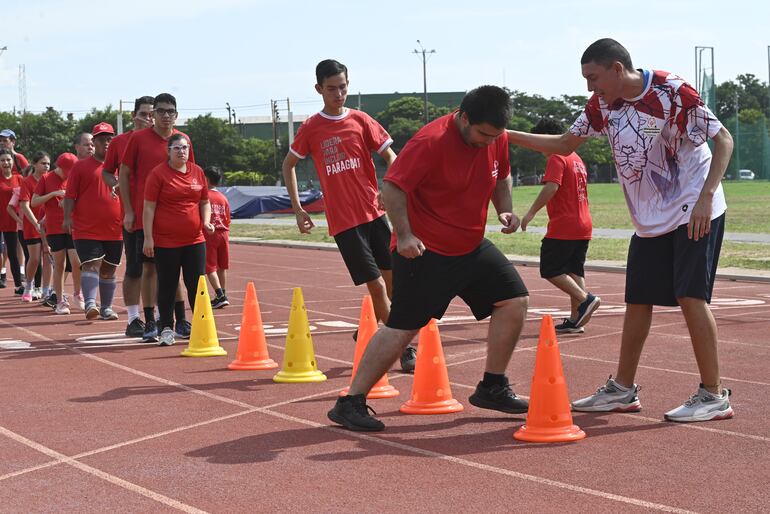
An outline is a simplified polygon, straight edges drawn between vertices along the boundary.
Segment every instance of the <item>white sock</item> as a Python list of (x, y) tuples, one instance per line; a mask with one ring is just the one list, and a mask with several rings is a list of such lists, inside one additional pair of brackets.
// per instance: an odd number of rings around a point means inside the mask
[(22, 276), (26, 274), (25, 270), (25, 266), (24, 265), (20, 265), (20, 273)]
[(140, 317), (140, 309), (139, 305), (127, 305), (126, 307), (128, 314), (128, 322), (129, 324), (134, 320)]
[(2, 267), (0, 270), (0, 274), (4, 274), (3, 275), (7, 273), (6, 267)]

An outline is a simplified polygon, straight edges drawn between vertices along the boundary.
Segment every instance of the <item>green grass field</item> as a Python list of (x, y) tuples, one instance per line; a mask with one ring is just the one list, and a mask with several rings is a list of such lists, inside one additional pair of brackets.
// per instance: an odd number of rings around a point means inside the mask
[[(728, 232), (770, 233), (770, 181), (725, 181), (724, 186), (728, 204), (726, 227)], [(619, 184), (591, 184), (588, 189), (594, 228), (610, 228), (633, 229)], [(724, 241), (719, 266), (761, 270), (770, 270), (770, 245)], [(248, 237), (266, 240), (274, 239), (316, 242), (335, 242), (327, 235), (325, 227), (318, 227), (310, 234), (300, 234), (295, 227), (232, 224), (231, 235), (235, 237)], [(506, 254), (525, 256), (539, 256), (541, 235), (518, 232), (512, 235), (488, 234), (489, 238)], [(628, 241), (624, 239), (594, 238), (589, 247), (588, 260), (626, 261)], [(513, 189), (514, 212), (522, 216), (539, 192), (541, 186), (524, 186)], [(532, 221), (532, 226), (544, 226), (548, 223), (544, 208)], [(498, 224), (494, 210), (490, 208), (489, 225), (493, 227)], [(317, 219), (323, 219), (323, 214), (312, 216)]]

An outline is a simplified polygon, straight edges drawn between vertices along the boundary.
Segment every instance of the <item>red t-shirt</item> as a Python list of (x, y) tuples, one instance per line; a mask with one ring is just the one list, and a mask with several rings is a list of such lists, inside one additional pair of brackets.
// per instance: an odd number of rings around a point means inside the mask
[(151, 171), (144, 188), (145, 195), (144, 200), (156, 202), (156, 206), (152, 230), (155, 246), (163, 248), (175, 248), (204, 242), (203, 227), (200, 212), (200, 203), (208, 198), (207, 182), (202, 169), (194, 163), (188, 162), (186, 174), (175, 170), (164, 162)]
[[(132, 171), (132, 178), (130, 186), (131, 201), (135, 216), (134, 228), (138, 230), (143, 228), (142, 219), (145, 183), (150, 173), (154, 168), (168, 160), (167, 140), (159, 135), (152, 127), (133, 132), (123, 153), (121, 163), (129, 167)], [(188, 162), (195, 163), (192, 146), (190, 146)], [(174, 128), (172, 134), (182, 133)]]
[[(18, 173), (20, 174), (23, 170), (29, 166), (28, 159), (22, 154), (18, 152), (15, 152), (12, 170), (12, 173)], [(18, 162), (18, 167), (17, 165)]]
[(117, 177), (122, 157), (134, 131), (129, 131), (113, 137), (109, 144), (103, 165), (103, 170), (113, 174)]
[(102, 177), (102, 163), (92, 156), (76, 163), (69, 174), (65, 197), (74, 200), (74, 206), (72, 214), (72, 238), (78, 240), (116, 241), (122, 239), (122, 221), (119, 197), (105, 182)]
[(552, 182), (561, 186), (546, 205), (549, 218), (546, 237), (555, 239), (568, 240), (582, 240), (591, 239), (592, 233), (592, 221), (589, 209), (586, 168), (581, 158), (574, 152), (568, 156), (552, 155), (548, 158), (543, 182)]
[[(23, 180), (20, 193), (19, 202), (30, 202), (33, 195), (39, 182), (35, 177), (33, 172)], [(23, 235), (26, 240), (40, 238), (40, 234), (32, 224), (27, 216), (22, 213), (21, 215), (23, 219)], [(30, 203), (30, 208), (38, 221), (44, 213), (44, 208), (42, 205), (35, 208), (32, 207)], [(41, 179), (46, 175), (42, 175)]]
[(18, 194), (22, 184), (23, 178), (21, 175), (12, 172), (11, 176), (7, 178), (0, 172), (0, 232), (13, 232), (17, 231), (17, 223), (6, 210), (13, 197), (14, 193)]
[(229, 202), (223, 193), (215, 189), (210, 189), (208, 192), (208, 197), (211, 208), (211, 222), (217, 231), (229, 231), (231, 219)]
[[(407, 213), (412, 232), (432, 252), (450, 256), (467, 254), (479, 246), (484, 236), (488, 208), (492, 193), (498, 181), (510, 175), (509, 155), (507, 135), (503, 133), (489, 146), (478, 148), (466, 145), (454, 121), (455, 112), (437, 119), (420, 129), (404, 148), (384, 178), (404, 191), (407, 197)], [(396, 248), (396, 236), (394, 232), (391, 239), (391, 250)]]
[[(62, 226), (63, 222), (63, 212), (62, 203), (63, 197), (53, 197), (43, 204), (45, 215), (45, 230), (47, 235), (64, 234)], [(67, 179), (60, 177), (56, 172), (49, 172), (38, 182), (34, 194), (39, 196), (43, 196), (54, 191), (62, 190), (66, 192), (67, 184)]]
[(375, 220), (386, 213), (378, 207), (378, 188), (372, 152), (381, 153), (392, 144), (392, 139), (381, 125), (364, 112), (348, 109), (341, 116), (330, 116), (321, 111), (307, 119), (300, 128), (290, 150), (297, 158), (304, 159), (309, 153), (314, 162), (324, 196), (324, 202), (330, 235), (335, 235), (345, 230)]

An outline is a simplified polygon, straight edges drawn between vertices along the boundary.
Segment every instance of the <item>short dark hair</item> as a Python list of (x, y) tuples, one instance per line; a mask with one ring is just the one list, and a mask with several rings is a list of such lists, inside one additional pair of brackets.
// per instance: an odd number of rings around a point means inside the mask
[(327, 78), (344, 73), (346, 80), (348, 79), (348, 70), (346, 66), (335, 60), (329, 58), (318, 63), (315, 71), (317, 83), (318, 85), (322, 85), (323, 81)]
[(545, 134), (560, 135), (565, 132), (565, 128), (564, 124), (560, 121), (556, 119), (552, 118), (541, 118), (536, 125), (532, 128), (531, 133), (536, 134)]
[(0, 155), (11, 155), (13, 158), (13, 152), (10, 150), (6, 148), (0, 148)]
[(160, 103), (168, 103), (172, 104), (176, 109), (177, 103), (176, 98), (172, 95), (168, 93), (162, 93), (154, 97), (152, 104), (154, 108)]
[(503, 89), (499, 87), (490, 85), (484, 85), (472, 90), (465, 95), (462, 100), (459, 109), (460, 113), (466, 113), (469, 123), (473, 125), (487, 123), (498, 129), (506, 127), (511, 117), (511, 102), (508, 93)]
[(75, 135), (73, 142), (74, 145), (81, 145), (81, 141), (83, 136), (86, 135), (92, 135), (88, 132), (80, 132)]
[(167, 142), (167, 147), (170, 148), (174, 143), (178, 141), (183, 140), (189, 144), (189, 140), (185, 134), (178, 132), (176, 132), (170, 136)]
[(155, 99), (151, 96), (143, 96), (136, 99), (135, 100), (135, 104), (133, 112), (134, 114), (137, 113), (141, 105), (146, 104), (152, 105), (154, 106)]
[(223, 174), (222, 170), (216, 166), (209, 166), (204, 169), (204, 173), (208, 180), (211, 186), (218, 186), (222, 180)]
[(633, 70), (633, 64), (629, 53), (625, 47), (615, 40), (610, 38), (603, 38), (593, 43), (586, 49), (581, 58), (581, 65), (587, 64), (593, 62), (608, 68), (615, 62), (620, 62), (627, 70)]

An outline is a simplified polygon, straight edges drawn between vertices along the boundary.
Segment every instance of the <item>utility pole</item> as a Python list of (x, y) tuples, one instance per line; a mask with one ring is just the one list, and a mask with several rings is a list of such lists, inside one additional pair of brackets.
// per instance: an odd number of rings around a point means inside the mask
[(740, 127), (739, 122), (739, 98), (738, 91), (736, 91), (734, 99), (735, 115), (736, 119), (735, 122), (736, 126), (735, 143), (736, 177), (736, 179), (739, 178), (740, 162), (740, 135), (739, 131)]
[(422, 54), (423, 70), (424, 96), (424, 123), (426, 124), (429, 122), (428, 107), (427, 78), (426, 73), (426, 68), (427, 54), (433, 54), (437, 52), (433, 49), (429, 51), (424, 48), (419, 40), (416, 41), (420, 48), (420, 50), (414, 49), (413, 52), (415, 54)]
[(232, 124), (232, 114), (231, 112), (232, 110), (230, 105), (229, 102), (226, 102), (226, 109), (228, 113), (228, 124)]
[(19, 95), (19, 100), (20, 110), (25, 114), (27, 107), (27, 101), (26, 78), (25, 64), (19, 64), (19, 77), (18, 81)]

